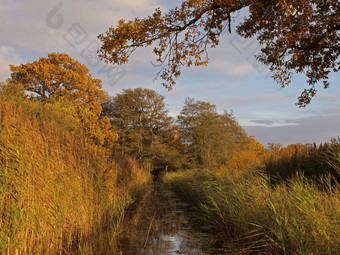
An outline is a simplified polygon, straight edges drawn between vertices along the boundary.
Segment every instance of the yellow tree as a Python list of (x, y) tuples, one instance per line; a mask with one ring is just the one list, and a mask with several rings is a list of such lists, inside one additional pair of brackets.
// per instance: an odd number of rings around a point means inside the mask
[(208, 65), (207, 47), (217, 47), (222, 32), (226, 29), (231, 33), (231, 23), (233, 13), (244, 8), (248, 10), (247, 17), (237, 26), (237, 33), (246, 38), (256, 36), (262, 46), (261, 53), (256, 59), (269, 66), (275, 80), (284, 87), (290, 84), (292, 73), (302, 73), (306, 75), (310, 87), (304, 90), (299, 98), (298, 106), (306, 106), (316, 94), (316, 85), (319, 81), (323, 82), (326, 89), (329, 85), (329, 73), (339, 71), (340, 67), (339, 55), (340, 51), (340, 0), (334, 0), (184, 0), (180, 6), (171, 10), (164, 14), (158, 9), (150, 16), (144, 19), (136, 19), (128, 22), (121, 20), (116, 27), (111, 27), (104, 33), (99, 35), (102, 45), (98, 55), (107, 62), (122, 64), (128, 62), (129, 56), (136, 48), (155, 45), (154, 52), (162, 69), (159, 74), (164, 80), (164, 85), (170, 90), (175, 83), (175, 79), (181, 74), (181, 67), (195, 65)]
[(57, 99), (61, 98), (64, 100), (83, 105), (85, 104), (98, 115), (101, 113), (101, 101), (106, 97), (102, 89), (102, 81), (91, 76), (90, 71), (87, 67), (69, 56), (68, 54), (60, 53), (50, 53), (47, 58), (42, 57), (38, 60), (31, 63), (22, 64), (18, 66), (10, 65), (11, 72), (11, 81), (14, 82), (23, 84), (26, 90), (36, 93), (38, 98), (43, 101), (48, 101), (52, 99)]
[(248, 137), (248, 141), (244, 145), (242, 149), (226, 161), (227, 169), (228, 171), (233, 172), (239, 171), (241, 175), (262, 165), (266, 159), (270, 156), (270, 152), (264, 148), (262, 144), (253, 137)]
[(108, 147), (112, 147), (114, 143), (119, 137), (114, 127), (113, 128), (108, 118), (100, 116), (102, 110), (101, 103), (106, 97), (102, 87), (102, 81), (91, 76), (90, 71), (87, 67), (69, 56), (68, 54), (60, 53), (50, 53), (47, 58), (42, 57), (38, 60), (31, 63), (22, 64), (18, 66), (10, 65), (11, 73), (10, 84), (17, 86), (21, 83), (25, 90), (36, 93), (36, 97), (42, 101), (49, 102), (61, 100), (69, 103), (76, 108), (76, 111), (80, 120), (87, 144), (93, 146), (94, 149), (99, 148), (102, 146)]

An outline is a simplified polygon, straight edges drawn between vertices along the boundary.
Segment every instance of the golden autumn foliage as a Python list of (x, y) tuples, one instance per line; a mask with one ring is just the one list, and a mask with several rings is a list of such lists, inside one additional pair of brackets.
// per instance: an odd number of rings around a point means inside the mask
[(84, 106), (85, 105), (95, 112), (98, 116), (100, 114), (101, 110), (100, 102), (106, 97), (102, 89), (102, 81), (91, 76), (90, 71), (87, 67), (64, 53), (49, 53), (47, 58), (42, 57), (38, 60), (31, 63), (22, 64), (18, 66), (10, 65), (10, 68), (12, 72), (10, 81), (16, 83), (20, 83), (24, 85), (26, 90), (36, 93), (37, 97), (43, 101), (49, 101), (53, 99), (60, 99), (72, 102), (78, 105)]
[(285, 178), (286, 179), (296, 175), (296, 173), (303, 172), (305, 176), (312, 178), (317, 178), (331, 173), (337, 180), (340, 180), (340, 159), (339, 155), (340, 149), (340, 143), (339, 139), (332, 139), (331, 141), (319, 145), (313, 144), (309, 144), (305, 145), (301, 144), (292, 144), (278, 150), (272, 151), (264, 163), (265, 163), (267, 173), (275, 177)]
[(109, 118), (105, 117), (99, 117), (89, 108), (83, 107), (85, 108), (78, 108), (77, 111), (79, 118), (80, 122), (83, 127), (83, 131), (88, 145), (93, 147), (94, 149), (99, 146), (100, 147), (102, 146), (112, 148), (114, 144), (118, 139), (118, 134), (116, 129), (111, 124)]
[(88, 146), (95, 150), (101, 146), (113, 147), (114, 142), (119, 138), (116, 130), (110, 123), (108, 118), (100, 116), (102, 110), (101, 103), (106, 97), (102, 87), (102, 81), (91, 77), (90, 71), (86, 66), (75, 60), (66, 54), (60, 53), (50, 53), (47, 58), (42, 57), (37, 61), (16, 66), (10, 65), (11, 72), (10, 86), (3, 86), (4, 91), (14, 90), (10, 93), (19, 93), (20, 89), (36, 93), (33, 97), (45, 102), (63, 102), (74, 106), (69, 105), (75, 112), (78, 117), (80, 126), (82, 125), (85, 138)]
[(247, 172), (263, 166), (264, 160), (270, 156), (270, 152), (259, 142), (253, 137), (248, 137), (247, 142), (243, 145), (241, 150), (240, 150), (234, 154), (225, 162), (225, 166), (221, 167), (218, 172), (219, 174), (223, 174), (227, 172), (231, 175), (238, 176), (236, 175), (243, 177)]
[[(137, 167), (137, 163), (125, 156), (113, 157), (110, 149), (101, 146), (106, 135), (98, 135), (111, 127), (105, 119), (101, 125), (93, 128), (94, 124), (99, 118), (90, 111), (86, 112), (83, 117), (89, 122), (88, 126), (81, 118), (77, 109), (70, 102), (58, 101), (42, 102), (28, 99), (23, 92), (18, 90), (18, 86), (0, 86), (0, 89), (0, 241), (0, 254), (113, 254), (117, 252), (115, 244), (124, 211), (133, 200), (134, 192), (144, 188), (149, 179), (149, 174)], [(92, 121), (88, 116), (94, 117)]]
[(171, 89), (175, 83), (175, 79), (179, 77), (183, 66), (202, 65), (207, 65), (209, 60), (207, 51), (209, 47), (216, 47), (219, 43), (219, 38), (226, 29), (232, 32), (231, 22), (235, 13), (242, 9), (248, 9), (245, 19), (237, 26), (237, 33), (246, 38), (255, 36), (262, 47), (258, 60), (269, 66), (275, 80), (283, 87), (290, 85), (292, 73), (302, 73), (306, 75), (310, 88), (304, 90), (299, 98), (298, 106), (306, 106), (316, 94), (316, 85), (319, 81), (323, 82), (325, 88), (329, 86), (329, 74), (339, 71), (340, 65), (339, 57), (340, 53), (340, 2), (336, 0), (241, 0), (184, 0), (180, 6), (163, 13), (158, 9), (149, 17), (142, 19), (137, 18), (131, 21), (120, 20), (116, 27), (111, 27), (104, 33), (98, 36), (102, 43), (99, 56), (107, 62), (121, 64), (127, 63), (130, 55), (136, 48), (155, 45), (154, 52), (162, 69), (159, 74), (164, 81), (163, 85)]

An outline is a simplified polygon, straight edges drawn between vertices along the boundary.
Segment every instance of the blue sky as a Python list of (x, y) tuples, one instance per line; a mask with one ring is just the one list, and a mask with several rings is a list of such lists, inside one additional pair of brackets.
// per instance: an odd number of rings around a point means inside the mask
[[(306, 143), (315, 141), (319, 143), (340, 135), (340, 73), (331, 74), (331, 87), (326, 90), (318, 88), (319, 93), (310, 106), (301, 110), (295, 104), (299, 95), (303, 89), (308, 87), (304, 77), (300, 75), (294, 78), (290, 87), (282, 89), (271, 79), (269, 71), (255, 61), (253, 56), (259, 49), (256, 40), (242, 38), (235, 34), (222, 34), (219, 47), (209, 51), (210, 64), (206, 67), (183, 69), (182, 75), (173, 90), (169, 92), (161, 86), (161, 80), (154, 80), (158, 69), (153, 67), (151, 63), (156, 58), (152, 53), (152, 48), (138, 50), (131, 58), (130, 62), (124, 66), (107, 66), (96, 58), (95, 51), (99, 46), (97, 36), (122, 18), (129, 19), (136, 17), (144, 17), (149, 14), (157, 7), (166, 10), (181, 2), (172, 0), (99, 0), (95, 1), (85, 0), (14, 0), (8, 1), (0, 0), (0, 80), (4, 80), (10, 75), (8, 64), (18, 64), (36, 60), (41, 56), (47, 56), (47, 52), (65, 52), (89, 67), (94, 77), (103, 79), (103, 88), (113, 95), (125, 88), (141, 87), (154, 89), (165, 96), (171, 115), (178, 114), (186, 97), (209, 101), (217, 105), (218, 111), (233, 110), (239, 122), (247, 131), (249, 135), (253, 135), (265, 145), (269, 142), (279, 142), (285, 145), (298, 142)], [(245, 14), (241, 12), (238, 20)]]

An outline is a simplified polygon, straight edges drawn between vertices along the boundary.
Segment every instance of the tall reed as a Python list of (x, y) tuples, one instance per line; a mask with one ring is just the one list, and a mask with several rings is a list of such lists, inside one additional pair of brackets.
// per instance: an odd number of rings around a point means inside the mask
[(292, 178), (287, 182), (272, 186), (267, 175), (256, 171), (249, 172), (241, 178), (226, 174), (222, 177), (211, 171), (205, 170), (190, 170), (188, 171), (168, 173), (163, 178), (164, 182), (176, 191), (184, 195), (202, 214), (206, 220), (215, 224), (216, 230), (220, 237), (228, 246), (228, 251), (233, 253), (252, 254), (337, 254), (340, 246), (340, 192), (339, 185), (335, 184), (331, 176), (319, 179), (318, 184), (300, 174)]
[(149, 179), (149, 175), (143, 170), (138, 168), (136, 162), (123, 156), (112, 158), (110, 151), (99, 147), (95, 150), (88, 148), (79, 121), (72, 106), (66, 103), (53, 103), (47, 104), (18, 97), (14, 98), (1, 96), (0, 102), (0, 254), (60, 254), (64, 253), (81, 254), (105, 254), (114, 252), (116, 248), (115, 243), (125, 208), (133, 201), (134, 192), (144, 188)]

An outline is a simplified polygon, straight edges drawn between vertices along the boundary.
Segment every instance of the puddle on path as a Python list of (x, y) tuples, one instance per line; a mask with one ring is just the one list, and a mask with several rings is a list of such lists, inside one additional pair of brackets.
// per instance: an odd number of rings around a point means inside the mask
[[(124, 224), (124, 229), (128, 229), (125, 235), (120, 242), (120, 252), (116, 254), (133, 255), (141, 254), (148, 255), (161, 255), (190, 254), (197, 255), (220, 254), (228, 254), (211, 248), (212, 234), (211, 227), (198, 222), (194, 212), (189, 204), (183, 201), (170, 191), (159, 184), (155, 184), (155, 189), (151, 197), (152, 201), (147, 201), (140, 207), (144, 209), (139, 215), (140, 219), (129, 219)], [(143, 222), (136, 226), (132, 223), (135, 221)]]

